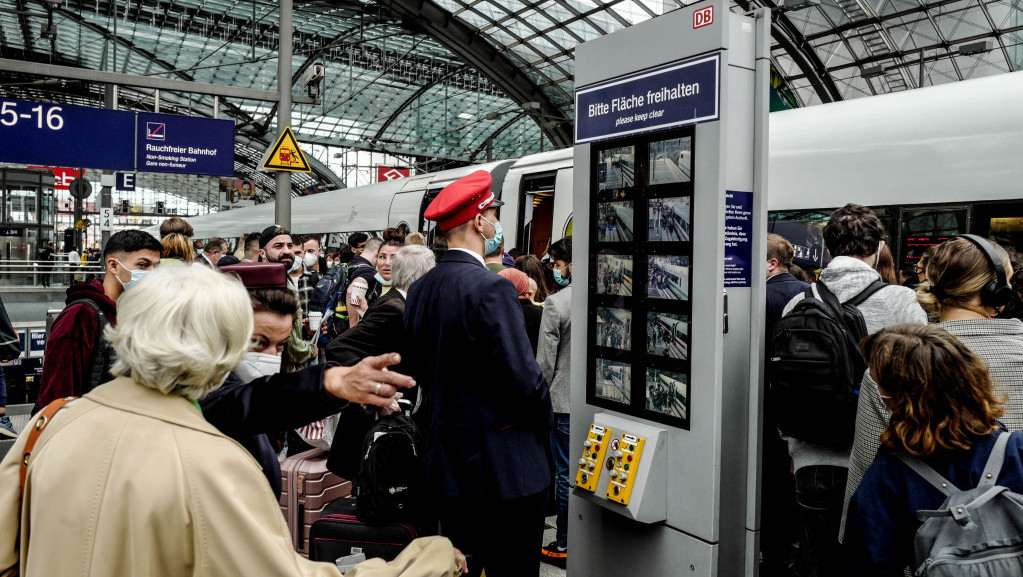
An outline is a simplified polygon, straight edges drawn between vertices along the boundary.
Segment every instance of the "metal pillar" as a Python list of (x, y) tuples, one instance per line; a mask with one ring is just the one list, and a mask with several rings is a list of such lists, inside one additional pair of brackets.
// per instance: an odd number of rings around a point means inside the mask
[[(118, 105), (117, 86), (108, 84), (105, 87), (104, 104), (105, 108), (112, 109), (116, 109)], [(100, 215), (103, 208), (112, 208), (112, 192), (110, 186), (102, 186), (100, 192)], [(111, 230), (102, 230), (101, 235), (101, 244), (100, 251), (104, 250), (107, 243), (111, 235)], [(104, 170), (102, 174), (114, 174), (114, 171)], [(97, 226), (99, 226), (102, 219), (97, 219)], [(156, 100), (158, 109), (159, 96), (157, 95)]]
[[(277, 130), (278, 139), (282, 135), (285, 128), (290, 126), (292, 119), (291, 81), (292, 77), (292, 44), (293, 26), (292, 22), (293, 0), (280, 0), (279, 43), (279, 69), (278, 73), (279, 95)], [(278, 171), (276, 175), (276, 188), (275, 223), (290, 229), (291, 223), (291, 173), (286, 171)]]

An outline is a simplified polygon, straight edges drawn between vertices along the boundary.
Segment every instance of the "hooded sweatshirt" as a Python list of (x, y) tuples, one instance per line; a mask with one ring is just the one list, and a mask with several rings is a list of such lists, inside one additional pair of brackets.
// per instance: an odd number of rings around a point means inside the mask
[[(93, 308), (85, 304), (77, 303), (65, 309), (51, 327), (46, 347), (37, 407), (43, 408), (52, 401), (67, 396), (81, 396), (100, 383), (92, 383), (89, 364), (95, 348), (103, 342), (98, 330), (99, 320)], [(105, 315), (109, 325), (116, 326), (116, 303), (105, 295), (101, 279), (74, 285), (67, 289), (66, 304), (85, 299), (93, 301)]]
[[(928, 317), (917, 301), (915, 292), (909, 288), (890, 284), (874, 293), (858, 307), (864, 319), (868, 335), (887, 327), (908, 323), (926, 324)], [(862, 260), (845, 256), (840, 256), (832, 259), (828, 267), (821, 272), (820, 279), (842, 303), (851, 300), (875, 280), (880, 280), (880, 274)], [(839, 449), (815, 445), (800, 440), (788, 438), (788, 443), (795, 470), (808, 466), (827, 465), (849, 468), (850, 447)], [(789, 301), (783, 312), (783, 316), (789, 313), (805, 294), (800, 293)], [(816, 285), (812, 286), (817, 295)]]

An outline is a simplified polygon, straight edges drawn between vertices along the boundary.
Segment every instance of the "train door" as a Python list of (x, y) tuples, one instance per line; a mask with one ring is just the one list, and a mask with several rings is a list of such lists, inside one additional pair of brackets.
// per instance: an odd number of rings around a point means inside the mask
[(948, 206), (934, 206), (922, 208), (901, 208), (899, 216), (900, 225), (899, 250), (896, 256), (900, 271), (904, 267), (915, 266), (919, 259), (929, 247), (943, 242), (956, 235), (970, 231), (971, 205), (950, 205)]
[(975, 204), (973, 208), (972, 228), (971, 232), (985, 238), (989, 238), (1006, 248), (1011, 248), (1023, 254), (1023, 202), (1005, 203)]
[(532, 254), (541, 259), (551, 244), (554, 226), (556, 171), (540, 173), (522, 176), (520, 188), (519, 220), (521, 224), (516, 241), (516, 246), (525, 254)]
[(436, 222), (428, 220), (424, 217), (425, 211), (432, 202), (441, 191), (441, 188), (434, 188), (426, 191), (422, 199), (419, 212), (419, 226), (418, 230), (426, 237), (427, 246), (432, 247), (437, 235), (438, 231), (436, 227)]

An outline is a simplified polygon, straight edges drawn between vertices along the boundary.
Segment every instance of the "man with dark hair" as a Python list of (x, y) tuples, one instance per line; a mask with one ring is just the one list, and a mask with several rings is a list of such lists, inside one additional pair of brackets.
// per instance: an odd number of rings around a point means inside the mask
[(202, 240), (193, 240), (193, 248), (194, 250), (193, 261), (199, 258), (199, 256), (203, 253), (204, 249), (204, 244)]
[(543, 309), (539, 341), (537, 349), (537, 361), (544, 376), (550, 385), (550, 393), (555, 417), (551, 434), (551, 444), (555, 467), (556, 533), (554, 541), (541, 549), (541, 558), (548, 563), (565, 568), (567, 563), (567, 535), (569, 488), (569, 458), (571, 355), (572, 237), (568, 236), (552, 244), (548, 252), (552, 262), (555, 282), (563, 288), (546, 299)]
[(109, 370), (113, 363), (112, 349), (102, 333), (107, 324), (116, 325), (116, 302), (122, 293), (129, 289), (160, 262), (162, 246), (158, 240), (148, 233), (138, 230), (125, 230), (112, 235), (104, 248), (103, 261), (105, 272), (103, 279), (75, 285), (67, 289), (66, 307), (52, 324), (46, 348), (37, 407), (42, 408), (53, 400), (68, 396), (80, 396), (99, 385), (112, 379)]
[(349, 244), (353, 249), (354, 257), (349, 261), (343, 290), (349, 310), (349, 327), (354, 327), (359, 321), (359, 315), (357, 294), (353, 296), (353, 283), (361, 291), (363, 296), (374, 293), (378, 289), (379, 281), (375, 278), (378, 274), (376, 266), (378, 253), (383, 241), (379, 238), (370, 238), (364, 233), (353, 233), (349, 238)]
[(482, 255), (494, 252), (503, 235), (496, 209), (503, 204), (491, 189), (491, 175), (481, 169), (443, 188), (424, 213), (426, 219), (437, 221), (450, 246), (435, 268), (410, 286), (405, 313), (407, 366), (424, 393), (426, 430), (426, 491), (439, 512), (441, 534), (450, 538), (457, 547), (474, 558), (473, 575), (485, 570), (488, 577), (537, 577), (544, 524), (543, 512), (551, 476), (547, 457), (552, 413), (549, 388), (533, 356), (513, 282), (486, 270)]
[(244, 246), (244, 257), (241, 262), (258, 262), (259, 258), (260, 244), (260, 231), (250, 233), (245, 237)]
[[(887, 327), (907, 323), (927, 323), (926, 314), (917, 302), (913, 289), (888, 284), (871, 293), (865, 291), (881, 276), (875, 269), (885, 236), (884, 226), (874, 212), (867, 207), (851, 203), (833, 212), (823, 232), (826, 247), (832, 259), (812, 288), (815, 298), (820, 298), (819, 284), (823, 284), (843, 304), (863, 294), (870, 294), (857, 307), (863, 318), (868, 335)], [(841, 552), (839, 532), (851, 449), (851, 445), (838, 447), (822, 445), (801, 439), (787, 438), (795, 479), (795, 494), (800, 513), (800, 551), (808, 577), (846, 575), (846, 569)], [(786, 305), (782, 316), (787, 315), (806, 294), (798, 292)]]
[(219, 261), (226, 253), (229, 246), (225, 238), (218, 237), (214, 237), (208, 240), (202, 254), (193, 263), (200, 266), (206, 266), (209, 268), (216, 268)]
[[(272, 225), (263, 230), (260, 234), (260, 262), (282, 263), (287, 271), (291, 271), (296, 259), (294, 254), (295, 248), (292, 235), (288, 229), (279, 225)], [(291, 336), (288, 345), (285, 350), (283, 371), (292, 371), (304, 368), (313, 357), (315, 347), (308, 341), (303, 329), (308, 310), (301, 307), (294, 319)], [(299, 295), (293, 279), (289, 285)]]

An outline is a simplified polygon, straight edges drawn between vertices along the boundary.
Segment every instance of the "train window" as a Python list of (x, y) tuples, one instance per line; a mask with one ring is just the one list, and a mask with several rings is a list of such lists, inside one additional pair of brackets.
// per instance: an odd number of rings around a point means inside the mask
[(1012, 248), (1019, 252), (1023, 252), (1023, 202), (1015, 202), (1011, 203), (980, 203), (973, 205), (973, 211), (971, 217), (972, 233), (992, 240), (1007, 248)]
[(899, 246), (898, 261), (902, 267), (915, 266), (919, 259), (927, 249), (934, 245), (939, 244), (954, 236), (968, 232), (969, 206), (962, 206), (901, 209), (901, 242)]

